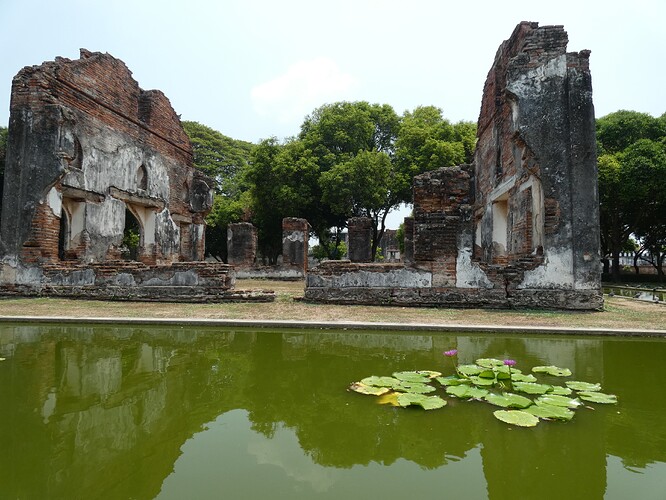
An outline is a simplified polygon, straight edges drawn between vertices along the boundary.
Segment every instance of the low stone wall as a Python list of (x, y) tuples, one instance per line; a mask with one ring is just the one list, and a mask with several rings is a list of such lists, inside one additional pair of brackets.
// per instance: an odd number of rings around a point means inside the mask
[(0, 296), (59, 297), (110, 300), (197, 302), (249, 301), (271, 301), (275, 299), (274, 292), (234, 290), (235, 277), (233, 266), (219, 263), (197, 262), (175, 263), (171, 265), (149, 266), (133, 261), (113, 261), (102, 264), (83, 265), (78, 264), (48, 265), (38, 269), (16, 269), (15, 280), (0, 286)]
[(241, 279), (262, 279), (282, 281), (296, 281), (304, 279), (305, 275), (304, 271), (302, 267), (286, 266), (259, 266), (253, 267), (237, 268), (235, 274), (236, 278)]
[(354, 305), (381, 305), (423, 307), (433, 307), (519, 309), (532, 309), (596, 310), (603, 306), (603, 298), (601, 290), (573, 290), (557, 288), (544, 289), (466, 288), (432, 286), (432, 276), (430, 272), (415, 268), (404, 267), (400, 264), (385, 264), (377, 263), (365, 264), (346, 261), (328, 261), (315, 268), (310, 270), (307, 276), (304, 300), (312, 302)]

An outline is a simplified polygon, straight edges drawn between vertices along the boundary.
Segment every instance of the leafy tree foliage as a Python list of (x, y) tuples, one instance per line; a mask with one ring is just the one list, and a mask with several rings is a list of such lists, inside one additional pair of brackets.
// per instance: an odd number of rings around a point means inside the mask
[(274, 137), (261, 141), (254, 150), (251, 159), (251, 163), (247, 171), (246, 179), (250, 187), (251, 205), (251, 219), (258, 230), (258, 242), (260, 251), (270, 264), (275, 263), (282, 250), (282, 219), (286, 217), (303, 217), (310, 221), (316, 219), (322, 210), (319, 206), (320, 194), (318, 184), (318, 167), (314, 158), (301, 141), (291, 139), (282, 144)]
[(245, 179), (245, 173), (248, 167), (249, 158), (254, 147), (251, 143), (230, 138), (211, 128), (193, 121), (183, 121), (182, 125), (192, 144), (195, 167), (203, 171), (216, 181), (213, 208), (207, 218), (206, 239), (206, 253), (216, 258), (226, 261), (227, 255), (227, 227), (229, 223), (248, 220), (250, 211), (248, 191), (249, 187)]
[(639, 245), (637, 256), (648, 250), (659, 273), (663, 278), (663, 263), (666, 244), (666, 115), (656, 118), (644, 113), (622, 110), (597, 120), (597, 137), (600, 153), (598, 161), (602, 249), (606, 258), (612, 259), (612, 272), (615, 279), (619, 279), (620, 269), (619, 254), (632, 246), (631, 236), (637, 238)]
[(476, 124), (462, 121), (454, 125), (444, 118), (441, 109), (433, 106), (417, 107), (413, 112), (406, 111), (402, 118), (400, 133), (396, 143), (396, 154), (397, 160), (403, 170), (410, 173), (411, 177), (415, 175), (442, 167), (448, 167), (472, 162), (476, 138)]

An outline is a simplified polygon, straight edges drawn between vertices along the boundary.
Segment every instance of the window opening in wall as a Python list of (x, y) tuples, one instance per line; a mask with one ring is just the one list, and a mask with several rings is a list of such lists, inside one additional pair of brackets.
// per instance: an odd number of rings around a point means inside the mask
[(148, 184), (148, 179), (146, 167), (142, 163), (139, 167), (136, 174), (136, 180), (137, 188), (143, 190), (147, 190)]
[(67, 251), (69, 246), (70, 236), (70, 226), (69, 217), (64, 208), (61, 212), (59, 232), (58, 245), (58, 258), (61, 260), (66, 260), (67, 256)]
[(508, 231), (508, 195), (504, 195), (504, 196), (494, 201), (492, 206), (493, 222), (493, 229), (492, 233), (493, 239), (493, 257), (504, 256), (507, 254)]
[(141, 226), (138, 220), (130, 210), (126, 208), (125, 217), (125, 225), (121, 249), (121, 257), (125, 260), (138, 260), (138, 255), (141, 242)]

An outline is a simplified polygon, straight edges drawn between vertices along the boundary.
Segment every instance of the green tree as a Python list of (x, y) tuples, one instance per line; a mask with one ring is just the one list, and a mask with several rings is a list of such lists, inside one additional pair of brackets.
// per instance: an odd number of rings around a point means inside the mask
[(596, 134), (601, 154), (608, 153), (612, 154), (621, 152), (634, 143), (641, 139), (647, 139), (658, 141), (666, 136), (666, 117), (655, 118), (648, 114), (634, 111), (620, 110), (598, 119), (596, 123)]
[(433, 106), (421, 106), (411, 112), (407, 111), (403, 114), (399, 136), (396, 142), (396, 158), (403, 171), (409, 172), (412, 176), (442, 167), (448, 167), (472, 162), (476, 139), (476, 125), (470, 122), (462, 121), (453, 125), (443, 117), (441, 109)]
[(619, 279), (620, 272), (619, 259), (620, 253), (628, 248), (632, 236), (638, 240), (640, 246), (636, 255), (648, 250), (652, 256), (659, 275), (664, 276), (662, 267), (664, 255), (666, 212), (666, 117), (655, 118), (647, 114), (623, 110), (608, 115), (597, 120), (597, 139), (600, 153), (598, 159), (601, 230), (601, 241), (604, 258), (612, 259), (612, 273), (615, 280)]
[(653, 258), (652, 262), (661, 278), (664, 277), (663, 266), (664, 252), (666, 248), (666, 148), (662, 142), (656, 142), (649, 139), (640, 139), (631, 145), (622, 153), (623, 175), (626, 193), (625, 195), (633, 222), (633, 232), (644, 250), (648, 250)]
[(206, 219), (206, 253), (220, 260), (227, 261), (227, 227), (229, 223), (248, 220), (250, 210), (249, 187), (245, 179), (245, 175), (254, 145), (248, 142), (232, 139), (209, 127), (193, 121), (183, 121), (182, 125), (192, 144), (195, 166), (216, 181), (213, 207)]
[(246, 179), (250, 186), (251, 204), (251, 219), (257, 228), (259, 250), (270, 264), (275, 264), (282, 249), (282, 219), (286, 217), (300, 217), (315, 221), (321, 211), (318, 182), (319, 172), (315, 159), (300, 140), (289, 139), (283, 145), (274, 137), (260, 142), (253, 152), (250, 165), (247, 171)]
[[(320, 176), (322, 216), (312, 226), (325, 248), (337, 248), (337, 240), (330, 245), (331, 237), (339, 238), (340, 230), (349, 216), (364, 215), (373, 218), (373, 252), (385, 229), (386, 215), (402, 201), (410, 199), (410, 183), (406, 174), (398, 171), (394, 159), (394, 146), (400, 125), (399, 118), (391, 106), (362, 102), (339, 102), (322, 106), (307, 117), (301, 127), (300, 139), (315, 159)], [(334, 226), (336, 230), (331, 233), (330, 228)]]

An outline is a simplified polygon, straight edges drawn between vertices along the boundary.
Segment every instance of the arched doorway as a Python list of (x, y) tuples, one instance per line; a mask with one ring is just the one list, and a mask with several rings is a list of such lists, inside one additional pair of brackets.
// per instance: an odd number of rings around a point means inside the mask
[(125, 226), (123, 234), (123, 238), (121, 248), (121, 257), (125, 260), (138, 260), (140, 245), (141, 247), (142, 235), (142, 226), (136, 217), (129, 208), (126, 208), (125, 215)]

